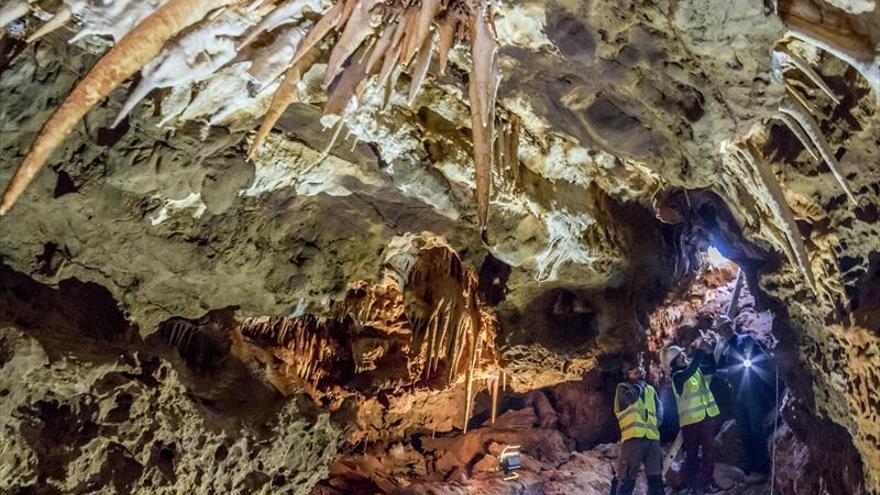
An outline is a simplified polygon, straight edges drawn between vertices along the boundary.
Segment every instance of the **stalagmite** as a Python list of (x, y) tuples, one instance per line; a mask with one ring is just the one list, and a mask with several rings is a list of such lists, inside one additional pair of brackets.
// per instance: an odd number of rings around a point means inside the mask
[(822, 134), (818, 124), (815, 120), (804, 107), (797, 103), (790, 103), (784, 100), (780, 105), (779, 111), (792, 117), (802, 128), (821, 154), (838, 183), (844, 191), (851, 204), (856, 205), (857, 202), (840, 167), (840, 166), (829, 145)]
[(6, 214), (46, 162), (57, 147), (91, 108), (161, 51), (166, 42), (185, 28), (201, 20), (212, 10), (234, 3), (235, 0), (170, 0), (167, 4), (154, 13), (105, 54), (72, 91), (61, 106), (45, 124), (5, 190), (0, 207), (0, 215)]

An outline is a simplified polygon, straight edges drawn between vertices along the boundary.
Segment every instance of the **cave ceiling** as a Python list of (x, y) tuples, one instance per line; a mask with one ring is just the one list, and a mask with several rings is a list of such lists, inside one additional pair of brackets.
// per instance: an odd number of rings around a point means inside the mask
[[(441, 244), (473, 274), (499, 266), (506, 270), (496, 305), (501, 327), (491, 326), (536, 375), (518, 384), (522, 390), (564, 381), (595, 364), (587, 355), (558, 357), (568, 342), (529, 352), (537, 337), (526, 332), (537, 308), (550, 307), (561, 290), (593, 305), (602, 345), (621, 348), (651, 303), (638, 306), (631, 295), (673, 286), (680, 255), (669, 243), (670, 230), (716, 211), (709, 236), (740, 262), (766, 262), (767, 271), (751, 274), (778, 309), (784, 306), (808, 370), (817, 410), (848, 429), (872, 479), (868, 484), (880, 490), (880, 413), (866, 391), (880, 389), (878, 295), (872, 284), (880, 267), (880, 8), (874, 0), (525, 1), (195, 1), (110, 2), (5, 0), (0, 8), (0, 183), (9, 185), (0, 219), (0, 262), (51, 286), (71, 278), (107, 288), (143, 337), (155, 333), (172, 318), (196, 319), (228, 307), (241, 318), (328, 316), (351, 298), (353, 284), (404, 290), (420, 249)], [(566, 362), (553, 371), (534, 371), (558, 358)], [(31, 182), (16, 170), (23, 162), (35, 173)], [(170, 13), (165, 24), (148, 15), (153, 11)], [(126, 46), (126, 32), (142, 37)]]

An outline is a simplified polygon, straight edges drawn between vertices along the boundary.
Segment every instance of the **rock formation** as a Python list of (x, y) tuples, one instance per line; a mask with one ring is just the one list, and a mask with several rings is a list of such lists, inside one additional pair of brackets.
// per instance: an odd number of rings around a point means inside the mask
[[(3, 0), (0, 9), (0, 238), (0, 493), (42, 493), (603, 493), (609, 488), (618, 435), (610, 403), (621, 365), (643, 353), (655, 381), (667, 380), (657, 358), (665, 344), (692, 342), (729, 305), (737, 268), (746, 280), (737, 321), (775, 352), (780, 386), (774, 487), (777, 493), (880, 493), (880, 62), (880, 7), (875, 0), (682, 1), (458, 0)], [(524, 467), (520, 480), (506, 484), (495, 471), (501, 448), (521, 443)], [(766, 486), (746, 486), (731, 454), (716, 474), (727, 493), (765, 493)], [(734, 452), (722, 429), (718, 441)]]

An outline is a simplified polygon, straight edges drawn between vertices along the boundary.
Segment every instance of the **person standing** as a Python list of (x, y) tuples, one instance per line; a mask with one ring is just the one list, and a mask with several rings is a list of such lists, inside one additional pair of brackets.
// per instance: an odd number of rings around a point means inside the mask
[(629, 495), (633, 493), (640, 468), (644, 463), (648, 486), (648, 495), (664, 495), (661, 471), (663, 456), (658, 425), (662, 416), (662, 406), (656, 390), (645, 382), (645, 369), (641, 364), (633, 363), (626, 367), (626, 380), (617, 385), (614, 404), (614, 408), (621, 432), (621, 444), (617, 467), (617, 475), (623, 477), (618, 487), (612, 482), (612, 495)]
[(744, 452), (743, 469), (747, 476), (746, 480), (751, 483), (761, 483), (767, 480), (770, 470), (770, 462), (768, 450), (768, 431), (764, 424), (765, 419), (772, 407), (773, 389), (775, 377), (769, 355), (762, 345), (751, 336), (736, 332), (734, 320), (722, 314), (716, 321), (715, 330), (721, 337), (716, 345), (714, 353), (719, 375), (727, 381), (731, 388), (733, 414)]
[(716, 418), (720, 412), (709, 386), (711, 378), (715, 371), (715, 363), (712, 357), (710, 343), (701, 338), (694, 342), (694, 359), (688, 359), (684, 349), (677, 346), (670, 346), (664, 352), (664, 361), (671, 372), (683, 442), (683, 447), (686, 456), (684, 474), (692, 495), (700, 495), (719, 491), (714, 481), (715, 454), (714, 441)]

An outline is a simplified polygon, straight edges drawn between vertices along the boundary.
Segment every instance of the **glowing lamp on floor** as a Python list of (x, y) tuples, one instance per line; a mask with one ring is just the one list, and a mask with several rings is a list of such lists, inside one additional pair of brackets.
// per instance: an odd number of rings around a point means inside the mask
[(510, 445), (508, 446), (504, 446), (499, 457), (499, 471), (504, 472), (504, 480), (512, 480), (518, 478), (516, 471), (521, 469), (520, 445)]

